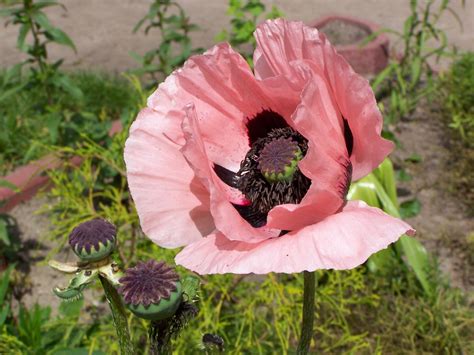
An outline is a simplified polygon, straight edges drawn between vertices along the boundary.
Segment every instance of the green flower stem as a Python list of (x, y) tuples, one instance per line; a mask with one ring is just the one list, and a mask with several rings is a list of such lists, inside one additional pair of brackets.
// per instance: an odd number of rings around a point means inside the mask
[(107, 299), (113, 316), (114, 323), (119, 341), (121, 352), (122, 355), (131, 355), (135, 354), (128, 327), (128, 324), (126, 312), (120, 296), (114, 286), (103, 276), (99, 275), (99, 277)]
[(302, 322), (302, 328), (301, 335), (297, 349), (297, 354), (299, 355), (308, 354), (312, 337), (313, 337), (313, 329), (315, 310), (315, 302), (316, 280), (315, 273), (313, 272), (304, 271), (304, 292)]

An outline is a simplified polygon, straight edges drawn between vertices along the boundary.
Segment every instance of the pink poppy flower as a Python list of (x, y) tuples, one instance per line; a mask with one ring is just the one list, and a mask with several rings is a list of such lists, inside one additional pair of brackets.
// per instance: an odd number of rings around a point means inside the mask
[(299, 22), (290, 22), (281, 19), (264, 22), (256, 31), (257, 46), (254, 56), (254, 74), (243, 58), (227, 44), (219, 44), (202, 55), (192, 57), (179, 69), (169, 76), (150, 97), (146, 108), (141, 111), (132, 126), (124, 149), (129, 185), (145, 234), (158, 245), (169, 248), (187, 246), (176, 256), (176, 262), (200, 274), (223, 273), (260, 273), (276, 272), (293, 273), (318, 269), (346, 269), (358, 266), (372, 254), (386, 247), (404, 234), (414, 232), (409, 225), (359, 201), (347, 201), (346, 196), (351, 180), (361, 178), (377, 167), (393, 148), (393, 144), (381, 138), (382, 118), (368, 82), (354, 72), (320, 32)]

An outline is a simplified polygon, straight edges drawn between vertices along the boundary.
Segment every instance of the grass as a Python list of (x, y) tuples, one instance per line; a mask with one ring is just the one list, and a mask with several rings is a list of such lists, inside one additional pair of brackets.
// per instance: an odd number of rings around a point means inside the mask
[[(325, 271), (317, 273), (319, 280), (316, 297), (316, 318), (315, 331), (311, 351), (315, 353), (353, 353), (362, 354), (385, 353), (471, 353), (474, 349), (474, 334), (470, 331), (474, 325), (474, 310), (460, 292), (442, 284), (433, 299), (427, 299), (421, 295), (413, 280), (398, 277), (386, 278), (371, 274), (363, 266), (351, 271)], [(302, 275), (285, 275), (269, 274), (264, 277), (227, 275), (210, 276), (203, 279), (203, 287), (200, 294), (200, 314), (184, 331), (174, 345), (176, 353), (190, 354), (197, 353), (202, 349), (201, 338), (207, 332), (224, 338), (226, 353), (233, 354), (249, 353), (254, 354), (293, 353), (296, 348), (301, 321), (302, 293)], [(90, 350), (101, 350), (107, 353), (114, 351), (116, 344), (97, 341), (107, 335), (114, 336), (114, 330), (108, 318), (102, 318), (100, 329), (86, 343)], [(131, 317), (133, 336), (137, 343), (143, 342), (146, 332), (146, 323)], [(155, 257), (159, 258), (161, 253), (158, 249)]]
[(467, 146), (474, 148), (474, 52), (465, 52), (452, 65), (444, 80), (445, 106), (450, 115), (450, 121), (449, 126), (457, 131), (459, 135)]
[(461, 201), (467, 206), (467, 211), (470, 216), (474, 216), (474, 187), (472, 183), (472, 177), (474, 174), (474, 52), (466, 52), (459, 56), (448, 71), (441, 79), (443, 89), (441, 92), (441, 101), (444, 105), (444, 115), (446, 123), (452, 130), (449, 139), (452, 160), (449, 165), (448, 168), (452, 176), (450, 180)]
[[(2, 101), (0, 108), (0, 173), (5, 173), (17, 166), (40, 157), (47, 151), (47, 145), (74, 146), (80, 138), (80, 134), (84, 134), (98, 141), (105, 139), (112, 121), (120, 118), (136, 105), (137, 98), (131, 83), (124, 78), (100, 73), (86, 72), (68, 73), (69, 80), (84, 93), (79, 98), (58, 89), (54, 96), (54, 102), (48, 102), (44, 91), (38, 87), (28, 87)], [(4, 74), (0, 72), (0, 83)]]

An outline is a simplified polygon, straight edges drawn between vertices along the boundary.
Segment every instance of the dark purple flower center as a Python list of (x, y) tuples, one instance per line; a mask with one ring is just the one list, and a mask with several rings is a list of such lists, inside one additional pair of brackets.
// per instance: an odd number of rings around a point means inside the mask
[(121, 293), (126, 304), (138, 305), (140, 304), (147, 307), (151, 304), (156, 304), (163, 298), (168, 299), (173, 291), (177, 290), (176, 283), (179, 279), (178, 274), (170, 267), (163, 262), (158, 262), (154, 260), (150, 260), (146, 262), (139, 262), (135, 267), (127, 269), (124, 276), (119, 281), (121, 284), (119, 291)]
[(308, 148), (307, 141), (303, 136), (291, 128), (280, 115), (272, 111), (264, 110), (248, 121), (247, 125), (249, 141), (251, 147), (242, 161), (238, 172), (234, 173), (218, 165), (213, 166), (217, 174), (227, 184), (240, 190), (250, 201), (250, 205), (234, 205), (240, 215), (254, 227), (261, 227), (266, 224), (268, 212), (276, 205), (291, 203), (299, 203), (311, 185), (311, 180), (302, 174), (296, 163), (303, 158)]
[[(250, 149), (241, 163), (239, 171), (235, 173), (215, 163), (214, 168), (216, 173), (226, 184), (241, 191), (251, 203), (247, 205), (234, 205), (239, 214), (255, 228), (266, 226), (268, 212), (277, 205), (290, 203), (297, 204), (303, 199), (311, 184), (311, 180), (300, 171), (297, 164), (306, 154), (308, 147), (308, 140), (288, 125), (283, 117), (271, 110), (265, 110), (248, 120), (247, 125)], [(349, 157), (353, 148), (353, 137), (346, 119), (344, 119), (344, 136)], [(341, 192), (345, 197), (350, 181), (351, 169), (350, 160), (346, 169), (348, 177), (341, 188)]]
[(69, 244), (74, 249), (80, 251), (85, 249), (87, 253), (90, 253), (93, 247), (99, 252), (101, 242), (104, 246), (109, 242), (114, 242), (116, 234), (116, 227), (111, 223), (103, 219), (97, 218), (92, 220), (82, 223), (73, 229), (73, 230), (69, 236)]

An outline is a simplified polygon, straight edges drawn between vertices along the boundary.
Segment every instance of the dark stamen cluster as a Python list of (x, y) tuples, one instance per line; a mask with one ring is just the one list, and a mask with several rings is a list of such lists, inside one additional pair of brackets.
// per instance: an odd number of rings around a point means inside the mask
[(119, 290), (126, 304), (138, 305), (140, 304), (147, 307), (151, 304), (157, 304), (162, 298), (169, 299), (171, 292), (176, 290), (176, 283), (179, 279), (178, 274), (170, 267), (163, 262), (158, 262), (154, 260), (150, 260), (146, 262), (140, 262), (134, 267), (126, 270), (124, 276), (119, 281), (122, 285)]
[[(250, 200), (250, 204), (242, 205), (233, 204), (235, 208), (243, 218), (255, 228), (266, 226), (268, 212), (274, 207), (281, 204), (301, 202), (311, 184), (311, 180), (302, 174), (298, 167), (293, 172), (294, 164), (305, 156), (308, 148), (308, 141), (300, 134), (291, 128), (280, 114), (270, 110), (265, 109), (251, 118), (246, 123), (248, 134), (250, 149), (241, 163), (239, 171), (236, 173), (216, 164), (214, 166), (215, 173), (228, 185), (239, 190)], [(340, 162), (344, 169), (344, 173), (337, 186), (342, 198), (345, 198), (351, 181), (352, 167), (349, 159)], [(344, 135), (348, 156), (351, 156), (354, 146), (354, 139), (348, 121), (344, 118)], [(293, 166), (286, 168), (291, 161)]]
[(104, 246), (109, 242), (114, 242), (116, 234), (116, 227), (111, 223), (103, 219), (97, 218), (83, 223), (74, 228), (69, 237), (69, 245), (75, 250), (86, 250), (89, 254), (93, 245), (96, 251), (99, 251), (101, 242)]
[[(296, 143), (304, 157), (308, 148), (307, 140), (301, 135), (290, 127), (284, 128), (277, 128), (268, 133), (266, 137), (259, 138), (253, 145), (242, 162), (238, 173), (237, 186), (251, 202), (251, 206), (240, 207), (240, 209), (246, 209), (245, 213), (254, 216), (251, 220), (247, 219), (255, 228), (266, 224), (266, 215), (271, 209), (277, 205), (289, 203), (299, 203), (306, 193), (311, 184), (311, 180), (302, 174), (298, 167), (291, 180), (287, 181), (268, 182), (262, 174), (259, 168), (259, 158), (265, 147), (273, 142), (281, 139), (290, 140)], [(238, 207), (237, 211), (241, 212)]]

